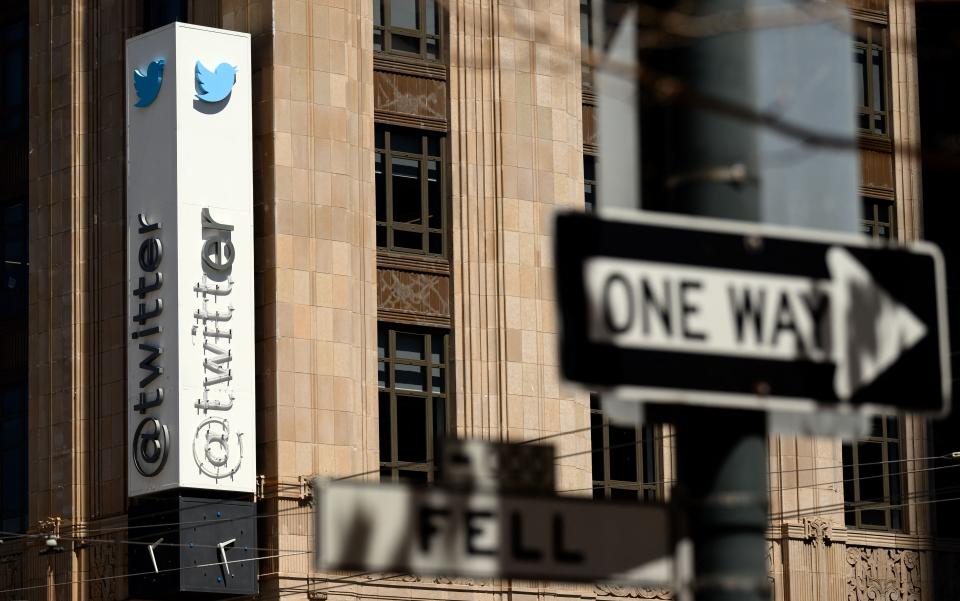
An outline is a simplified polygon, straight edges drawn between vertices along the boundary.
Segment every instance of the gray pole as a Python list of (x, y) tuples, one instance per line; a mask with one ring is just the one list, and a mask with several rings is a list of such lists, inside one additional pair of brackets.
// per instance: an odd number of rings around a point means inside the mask
[(676, 491), (678, 505), (687, 509), (687, 524), (694, 555), (693, 593), (696, 601), (769, 601), (765, 532), (767, 525), (767, 448), (765, 415), (759, 412), (696, 408), (676, 422), (678, 478), (682, 487)]
[[(759, 601), (769, 599), (765, 546), (768, 506), (766, 422), (763, 414), (756, 412), (696, 408), (683, 412), (676, 421), (677, 435), (678, 505), (685, 508), (694, 557), (693, 597), (698, 601)], [(673, 174), (675, 191), (670, 208), (680, 212), (755, 221), (761, 221), (759, 181), (749, 175), (758, 173), (756, 130), (744, 123), (694, 105), (686, 105), (679, 124), (681, 137)], [(678, 76), (700, 95), (716, 97), (738, 104), (751, 104), (757, 84), (752, 71), (753, 38), (747, 30), (698, 40), (682, 51)], [(744, 11), (743, 0), (700, 0), (700, 17), (713, 13)]]
[[(843, 11), (831, 17), (836, 22), (810, 24), (809, 7), (786, 0), (697, 0), (695, 16), (708, 23), (712, 15), (747, 15), (760, 10), (781, 18), (785, 26), (757, 28), (742, 18), (743, 27), (696, 38), (679, 53), (677, 80), (690, 88), (680, 109), (679, 134), (666, 189), (666, 208), (677, 212), (744, 220), (854, 231), (858, 220), (857, 173), (850, 36), (842, 29)], [(684, 508), (694, 556), (693, 594), (697, 601), (762, 601), (770, 598), (765, 535), (768, 517), (767, 415), (758, 412), (697, 408), (672, 411), (677, 429), (678, 504)], [(770, 119), (816, 132), (817, 144), (798, 141), (793, 129), (772, 127)], [(764, 394), (767, 387), (758, 376), (757, 394)], [(744, 108), (744, 112), (717, 110), (722, 106)]]

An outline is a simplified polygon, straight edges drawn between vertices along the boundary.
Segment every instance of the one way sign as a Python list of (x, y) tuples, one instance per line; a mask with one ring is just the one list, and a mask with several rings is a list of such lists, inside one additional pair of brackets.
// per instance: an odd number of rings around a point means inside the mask
[(789, 410), (812, 410), (819, 404), (854, 407), (871, 413), (891, 410), (942, 413), (948, 410), (950, 387), (943, 265), (938, 248), (923, 242), (900, 248), (877, 244), (859, 236), (710, 219), (643, 213), (620, 214), (615, 222), (577, 213), (558, 216), (556, 236), (557, 279), (562, 319), (562, 368), (566, 378), (598, 388), (616, 388), (621, 395), (646, 401)]

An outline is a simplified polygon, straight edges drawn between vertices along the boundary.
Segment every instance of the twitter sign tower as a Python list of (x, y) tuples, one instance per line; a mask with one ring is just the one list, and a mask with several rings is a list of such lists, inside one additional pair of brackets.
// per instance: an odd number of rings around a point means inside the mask
[[(126, 41), (127, 200), (127, 301), (128, 495), (132, 498), (131, 521), (191, 524), (211, 520), (209, 527), (156, 534), (165, 544), (130, 547), (130, 571), (142, 575), (131, 581), (131, 592), (144, 597), (180, 592), (238, 595), (254, 593), (256, 578), (255, 470), (254, 321), (252, 193), (251, 70), (249, 34), (175, 23)], [(177, 570), (177, 566), (223, 564), (222, 570)]]

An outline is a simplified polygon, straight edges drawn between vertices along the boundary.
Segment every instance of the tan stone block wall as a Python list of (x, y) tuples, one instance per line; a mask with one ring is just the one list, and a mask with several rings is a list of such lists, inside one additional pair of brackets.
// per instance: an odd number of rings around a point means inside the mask
[(376, 322), (373, 163), (373, 124), (371, 9), (368, 2), (251, 2), (223, 1), (223, 27), (253, 31), (256, 62), (261, 88), (255, 114), (257, 188), (255, 192), (258, 224), (260, 306), (258, 344), (260, 450), (259, 465), (268, 482), (296, 480), (298, 476), (351, 474), (374, 468), (378, 462), (376, 444)]
[[(270, 549), (312, 549), (312, 513), (302, 502), (305, 489), (299, 479), (313, 475), (338, 476), (378, 471), (376, 369), (376, 286), (373, 167), (372, 7), (368, 1), (328, 2), (319, 0), (280, 2), (224, 0), (222, 27), (252, 32), (255, 63), (259, 85), (254, 113), (255, 145), (255, 204), (258, 253), (258, 467), (263, 477), (264, 509), (271, 517), (262, 521), (261, 539)], [(302, 576), (312, 571), (312, 557), (306, 554), (284, 553), (282, 557), (260, 563), (265, 590), (281, 585), (270, 574)]]
[[(841, 444), (837, 439), (802, 436), (772, 435), (769, 444), (770, 478), (770, 511), (774, 518), (770, 524), (776, 526), (782, 523), (798, 523), (803, 516), (821, 515), (843, 525), (844, 518), (841, 506), (843, 499), (843, 478)], [(818, 508), (830, 508), (820, 513)]]

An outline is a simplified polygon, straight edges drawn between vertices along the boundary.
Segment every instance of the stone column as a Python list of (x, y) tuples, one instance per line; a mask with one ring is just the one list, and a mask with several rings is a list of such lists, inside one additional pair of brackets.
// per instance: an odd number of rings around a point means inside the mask
[[(92, 528), (124, 526), (126, 507), (125, 457), (128, 446), (124, 436), (126, 405), (124, 374), (126, 287), (124, 265), (125, 203), (124, 42), (136, 33), (134, 7), (120, 0), (101, 0), (97, 3), (82, 1), (31, 2), (29, 17), (29, 149), (30, 205), (29, 408), (29, 524), (34, 531), (47, 531), (42, 521), (58, 517), (62, 536), (79, 537)], [(71, 542), (63, 540), (64, 553), (38, 557), (39, 547), (28, 544), (22, 586), (53, 585), (16, 596), (70, 598), (117, 598), (126, 595), (123, 579), (71, 585), (67, 583), (125, 573), (125, 549), (103, 544), (76, 550)]]
[(771, 527), (777, 540), (771, 542), (771, 566), (773, 570), (775, 598), (784, 600), (825, 601), (839, 598), (844, 570), (844, 551), (843, 477), (841, 443), (838, 439), (801, 436), (775, 435), (770, 438), (770, 497)]
[(782, 523), (779, 545), (782, 556), (782, 571), (778, 576), (782, 577), (782, 586), (775, 587), (781, 598), (793, 601), (831, 601), (845, 598), (847, 572), (846, 531), (843, 526), (823, 517), (802, 517), (794, 523)]
[(891, 125), (891, 135), (894, 147), (894, 180), (896, 195), (897, 239), (910, 240), (922, 237), (922, 214), (919, 107), (916, 44), (916, 22), (914, 0), (889, 0), (890, 77), (892, 94), (890, 103)]

